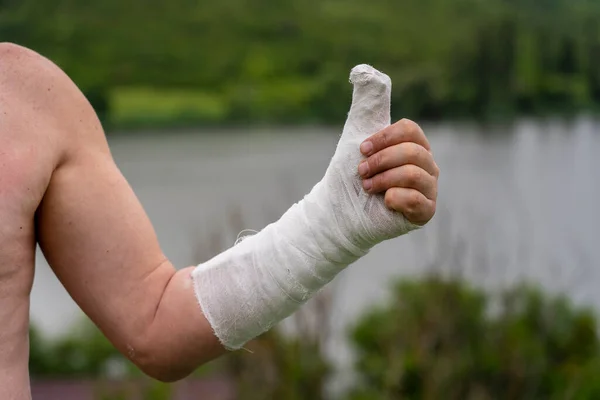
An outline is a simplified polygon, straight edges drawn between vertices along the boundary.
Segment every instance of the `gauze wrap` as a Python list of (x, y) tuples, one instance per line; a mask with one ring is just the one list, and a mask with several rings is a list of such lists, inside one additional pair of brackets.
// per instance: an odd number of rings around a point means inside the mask
[(385, 206), (383, 194), (370, 195), (363, 190), (357, 167), (363, 157), (358, 149), (363, 140), (390, 124), (390, 105), (391, 81), (388, 76), (367, 65), (359, 65), (352, 69), (349, 80), (354, 84), (352, 105), (337, 148), (324, 176), (302, 200), (294, 205), (276, 222), (269, 225), (257, 234), (243, 240), (229, 249), (197, 267), (192, 274), (196, 296), (203, 312), (222, 344), (229, 349), (239, 349), (248, 341), (268, 330), (275, 324), (290, 315), (346, 267), (364, 255), (379, 242), (404, 234), (418, 227), (405, 220), (402, 214), (391, 211)]

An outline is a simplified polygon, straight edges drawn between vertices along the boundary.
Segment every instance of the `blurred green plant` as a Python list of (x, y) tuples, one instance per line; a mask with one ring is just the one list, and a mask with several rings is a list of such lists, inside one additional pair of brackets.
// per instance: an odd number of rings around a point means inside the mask
[(97, 328), (87, 318), (82, 321), (66, 336), (54, 341), (44, 339), (35, 327), (30, 327), (30, 374), (34, 377), (68, 377), (72, 378), (91, 377), (103, 377), (110, 376), (111, 369), (119, 369), (118, 373), (123, 374), (125, 369), (130, 368), (126, 363), (128, 363)]
[[(279, 329), (273, 329), (247, 344), (245, 349), (228, 355), (224, 360), (224, 370), (233, 379), (239, 399), (247, 400), (281, 399), (292, 400), (302, 400), (307, 399), (316, 400), (325, 399), (326, 387), (332, 368), (324, 356), (323, 344), (327, 341), (329, 333), (328, 324), (330, 299), (326, 293), (320, 293), (308, 306), (292, 316), (295, 331), (293, 335), (285, 334)], [(318, 316), (310, 322), (305, 316)]]
[(33, 379), (91, 379), (96, 381), (94, 385), (95, 395), (99, 400), (115, 400), (128, 399), (134, 396), (149, 400), (169, 400), (171, 396), (171, 385), (162, 383), (148, 378), (132, 363), (121, 354), (116, 349), (93, 323), (88, 318), (84, 318), (73, 328), (67, 336), (54, 340), (45, 340), (34, 326), (30, 326), (30, 373)]
[[(229, 377), (240, 398), (247, 400), (261, 400), (271, 398), (283, 398), (291, 400), (323, 399), (325, 385), (331, 369), (323, 357), (322, 344), (327, 338), (328, 331), (324, 317), (328, 316), (329, 297), (323, 292), (305, 308), (291, 318), (297, 335), (282, 334), (281, 330), (274, 329), (248, 343), (244, 349), (233, 353), (201, 368), (192, 375), (197, 378), (210, 374), (218, 374)], [(34, 327), (30, 327), (30, 372), (33, 379), (91, 379), (95, 381), (95, 397), (102, 400), (128, 399), (135, 395), (148, 400), (171, 400), (174, 384), (165, 384), (146, 377), (134, 365), (118, 352), (89, 319), (85, 318), (68, 336), (54, 341), (44, 340)]]
[(79, 0), (44, 2), (33, 0), (1, 0), (0, 5), (0, 39), (29, 46), (54, 60), (75, 80), (106, 121), (114, 125), (193, 123), (281, 122), (341, 122), (347, 111), (351, 89), (346, 80), (350, 68), (359, 63), (369, 63), (390, 74), (394, 83), (392, 114), (414, 118), (465, 118), (520, 113), (571, 112), (600, 106), (600, 2), (592, 0), (300, 0), (274, 2), (269, 0), (204, 2), (183, 0), (105, 0), (98, 2)]
[(394, 289), (389, 304), (367, 314), (351, 333), (357, 352), (356, 372), (361, 383), (353, 391), (349, 398), (353, 400), (428, 399), (585, 399), (600, 398), (600, 383), (597, 378), (600, 371), (599, 344), (595, 317), (590, 310), (573, 307), (565, 298), (549, 296), (527, 286), (518, 286), (495, 299), (461, 282), (429, 278), (422, 281), (401, 281)]
[[(600, 398), (600, 344), (597, 334), (597, 321), (590, 310), (573, 306), (564, 297), (548, 295), (527, 286), (518, 286), (494, 298), (459, 281), (431, 277), (420, 281), (400, 281), (394, 288), (390, 302), (367, 313), (352, 331), (351, 339), (357, 351), (356, 374), (358, 383), (347, 396), (348, 400), (437, 399), (585, 399)], [(278, 397), (293, 400), (326, 398), (326, 385), (333, 369), (324, 357), (323, 345), (328, 339), (328, 322), (330, 299), (325, 291), (291, 318), (294, 334), (284, 334), (281, 329), (273, 330), (248, 343), (245, 350), (232, 353), (212, 363), (209, 370), (205, 368), (198, 374), (215, 373), (229, 376), (240, 399), (255, 400)], [(133, 365), (123, 358), (91, 323), (85, 322), (77, 332), (56, 342), (44, 341), (35, 329), (31, 329), (31, 371), (33, 378), (92, 378), (98, 381), (98, 398), (117, 399), (131, 393), (141, 393), (144, 399), (170, 399), (173, 386), (146, 379)]]

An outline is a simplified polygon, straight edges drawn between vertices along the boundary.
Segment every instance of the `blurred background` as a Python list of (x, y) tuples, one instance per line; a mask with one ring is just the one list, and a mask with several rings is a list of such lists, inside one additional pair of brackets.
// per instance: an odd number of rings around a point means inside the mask
[(332, 285), (281, 326), (247, 345), (251, 352), (240, 351), (205, 366), (184, 381), (169, 385), (151, 381), (125, 361), (71, 301), (39, 253), (32, 299), (31, 368), (34, 399), (468, 399), (600, 399), (600, 365), (597, 314), (600, 303), (600, 212), (596, 209), (600, 196), (600, 119), (600, 2), (595, 0), (218, 0), (101, 0), (0, 0), (0, 39), (30, 47), (55, 61), (81, 88), (102, 118), (114, 157), (152, 219), (165, 252), (178, 267), (198, 264), (232, 245), (241, 229), (261, 229), (303, 196), (320, 179), (335, 148), (351, 99), (350, 68), (365, 62), (389, 74), (393, 82), (392, 117), (416, 119), (426, 131), (441, 170), (438, 213), (432, 222), (419, 232), (382, 244), (338, 277)]

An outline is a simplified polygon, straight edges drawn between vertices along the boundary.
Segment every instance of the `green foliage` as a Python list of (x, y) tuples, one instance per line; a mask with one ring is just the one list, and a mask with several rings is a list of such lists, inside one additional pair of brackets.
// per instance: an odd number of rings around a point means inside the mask
[(228, 356), (225, 360), (225, 370), (234, 380), (239, 398), (247, 400), (279, 399), (300, 400), (308, 399), (317, 400), (324, 398), (324, 387), (330, 371), (330, 367), (323, 357), (319, 343), (305, 337), (301, 338), (289, 338), (282, 335), (276, 330), (271, 330), (247, 345), (245, 350), (239, 351)]
[(172, 389), (171, 385), (159, 382), (152, 382), (147, 388), (144, 393), (144, 397), (142, 397), (146, 400), (166, 400), (172, 398)]
[(171, 385), (147, 379), (143, 380), (139, 380), (128, 381), (109, 381), (97, 380), (95, 387), (94, 398), (100, 400), (125, 400), (132, 399), (157, 400), (172, 400), (172, 390)]
[[(393, 114), (418, 118), (482, 117), (496, 114), (510, 115), (516, 112), (574, 111), (600, 104), (600, 2), (591, 0), (358, 0), (222, 1), (156, 0), (104, 1), (67, 0), (44, 2), (32, 0), (0, 1), (0, 39), (27, 45), (56, 61), (80, 86), (103, 117), (116, 124), (161, 123), (180, 119), (193, 122), (259, 122), (340, 121), (347, 111), (350, 88), (346, 80), (350, 68), (357, 63), (371, 63), (389, 74), (394, 82)], [(173, 93), (179, 93), (184, 100), (173, 100)], [(198, 106), (190, 106), (190, 101), (198, 97)]]
[(103, 377), (110, 374), (111, 364), (119, 364), (125, 368), (136, 368), (124, 358), (95, 326), (86, 319), (80, 325), (76, 327), (70, 335), (53, 342), (44, 339), (34, 327), (30, 327), (30, 372), (33, 377)]
[(353, 331), (352, 337), (358, 352), (357, 371), (362, 384), (351, 394), (350, 399), (485, 399), (502, 398), (513, 399), (528, 398), (564, 399), (599, 398), (600, 386), (596, 378), (600, 370), (599, 344), (596, 329), (596, 320), (590, 311), (573, 307), (564, 298), (547, 296), (536, 290), (522, 286), (505, 293), (499, 301), (493, 303), (482, 293), (462, 283), (431, 278), (421, 282), (402, 282), (396, 286), (390, 304), (366, 315)]
[[(494, 298), (459, 281), (445, 281), (434, 277), (419, 281), (401, 281), (395, 286), (389, 303), (367, 313), (352, 331), (351, 337), (357, 352), (356, 372), (357, 384), (346, 398), (353, 400), (432, 399), (583, 399), (600, 398), (600, 348), (595, 317), (590, 310), (573, 306), (565, 298), (551, 296), (527, 286), (518, 286)], [(300, 335), (292, 338), (274, 329), (247, 344), (246, 349), (232, 353), (210, 365), (210, 373), (224, 374), (232, 379), (239, 397), (247, 400), (278, 399), (325, 399), (324, 390), (332, 369), (323, 356), (322, 345), (328, 338), (326, 321), (330, 312), (330, 297), (316, 298), (311, 313), (298, 312), (292, 319)], [(44, 341), (33, 327), (30, 333), (31, 347), (30, 369), (33, 377), (84, 377), (98, 380), (98, 398), (115, 399), (138, 395), (145, 399), (168, 399), (174, 387), (147, 379), (121, 356), (95, 327), (87, 320), (73, 334), (56, 342)], [(122, 372), (115, 381), (114, 366), (120, 363)], [(207, 374), (205, 368), (197, 374)]]
[(159, 90), (153, 90), (146, 88), (127, 88), (113, 91), (110, 100), (114, 110), (112, 117), (120, 125), (143, 126), (157, 126), (165, 124), (172, 124), (174, 120), (183, 123), (199, 122), (206, 123), (221, 121), (228, 112), (227, 103), (222, 98), (198, 91), (172, 90), (167, 89)]
[(324, 359), (317, 343), (301, 339), (286, 338), (273, 329), (247, 345), (247, 351), (242, 350), (228, 356), (226, 360), (226, 370), (234, 379), (239, 397), (246, 400), (283, 399), (295, 400), (312, 399), (316, 400), (323, 399), (323, 392), (330, 368)]
[[(247, 344), (246, 348), (251, 351), (241, 350), (200, 368), (191, 375), (193, 379), (216, 373), (229, 377), (240, 397), (246, 400), (276, 398), (295, 400), (313, 399), (318, 400), (323, 398), (323, 392), (330, 368), (322, 356), (321, 345), (324, 330), (319, 330), (315, 336), (304, 332), (302, 338), (294, 338), (283, 335), (278, 330), (272, 330)], [(148, 378), (116, 350), (95, 325), (87, 317), (67, 336), (55, 341), (44, 340), (34, 327), (30, 328), (30, 372), (33, 378), (57, 379), (72, 378), (79, 379), (83, 378), (96, 380), (95, 397), (104, 400), (119, 400), (139, 397), (148, 400), (166, 400), (171, 398), (175, 384), (165, 384)], [(300, 320), (300, 329), (305, 331), (305, 324)], [(303, 313), (299, 312), (295, 317), (299, 320)]]
[(222, 371), (232, 378), (236, 386), (237, 398), (248, 400), (279, 399), (300, 400), (308, 399), (315, 400), (325, 399), (325, 390), (332, 368), (324, 356), (323, 344), (329, 340), (331, 332), (328, 328), (331, 316), (332, 299), (330, 290), (323, 290), (286, 321), (294, 327), (294, 336), (286, 335), (279, 329), (272, 329), (247, 344), (244, 349), (231, 354), (222, 359)]
[(30, 374), (34, 380), (38, 378), (51, 379), (92, 379), (96, 381), (95, 388), (95, 398), (102, 400), (117, 400), (135, 398), (142, 398), (148, 400), (166, 400), (171, 398), (172, 390), (172, 385), (159, 382), (144, 376), (142, 372), (122, 355), (118, 351), (89, 319), (85, 318), (67, 336), (54, 341), (45, 340), (34, 326), (30, 328)]

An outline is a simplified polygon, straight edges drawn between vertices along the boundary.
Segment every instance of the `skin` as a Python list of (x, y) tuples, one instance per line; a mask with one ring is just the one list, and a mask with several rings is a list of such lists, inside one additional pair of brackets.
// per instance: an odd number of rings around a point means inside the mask
[[(166, 382), (182, 379), (202, 364), (225, 353), (198, 306), (191, 284), (190, 273), (193, 267), (176, 270), (162, 252), (151, 224), (139, 201), (113, 161), (101, 126), (91, 106), (73, 82), (54, 64), (33, 51), (9, 43), (0, 43), (0, 220), (0, 345), (0, 399), (30, 399), (28, 364), (28, 334), (30, 293), (34, 275), (35, 243), (39, 244), (52, 269), (71, 296), (117, 348), (149, 376)], [(423, 131), (412, 121), (402, 120), (367, 139), (360, 148), (367, 157), (359, 167), (365, 190), (372, 193), (384, 192), (387, 206), (403, 214), (414, 223), (424, 224), (434, 216), (439, 171)]]

